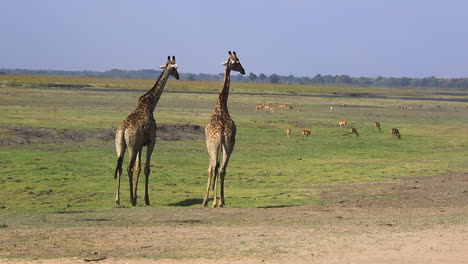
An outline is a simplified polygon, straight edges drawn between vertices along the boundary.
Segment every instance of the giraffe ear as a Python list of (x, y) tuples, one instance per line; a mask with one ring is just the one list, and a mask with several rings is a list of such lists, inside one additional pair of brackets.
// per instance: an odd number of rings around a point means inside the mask
[(166, 67), (166, 65), (161, 65), (160, 67), (161, 69), (165, 69)]
[(227, 60), (223, 62), (222, 61), (221, 65), (226, 66), (228, 62)]
[(178, 67), (178, 65), (177, 64), (173, 64), (172, 63), (171, 68), (173, 68), (177, 69)]

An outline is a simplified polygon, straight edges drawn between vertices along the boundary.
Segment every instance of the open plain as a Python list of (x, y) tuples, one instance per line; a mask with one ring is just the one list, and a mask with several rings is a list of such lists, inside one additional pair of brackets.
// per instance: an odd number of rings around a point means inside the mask
[[(114, 206), (116, 184), (113, 175), (116, 163), (113, 135), (116, 127), (133, 109), (140, 95), (152, 86), (153, 80), (1, 75), (0, 85), (0, 263), (355, 263), (466, 263), (468, 253), (468, 92), (457, 90), (405, 89), (390, 88), (277, 85), (254, 83), (232, 83), (229, 104), (230, 113), (238, 128), (237, 142), (226, 177), (226, 208), (201, 208), (208, 162), (204, 139), (204, 126), (216, 101), (219, 82), (170, 81), (155, 112), (160, 131), (151, 164), (150, 189), (151, 206), (143, 207), (140, 196), (138, 207), (130, 207), (127, 181), (122, 181), (122, 206)], [(258, 104), (278, 105), (286, 104), (292, 108), (272, 111), (256, 110)], [(351, 136), (348, 129), (338, 127), (339, 120), (348, 120), (348, 126), (358, 128), (359, 137)], [(389, 128), (397, 127), (403, 137), (399, 140), (390, 137)], [(301, 137), (302, 129), (312, 129), (309, 137)], [(383, 126), (380, 132), (372, 126), (377, 121)], [(291, 138), (286, 137), (286, 128), (292, 129)]]

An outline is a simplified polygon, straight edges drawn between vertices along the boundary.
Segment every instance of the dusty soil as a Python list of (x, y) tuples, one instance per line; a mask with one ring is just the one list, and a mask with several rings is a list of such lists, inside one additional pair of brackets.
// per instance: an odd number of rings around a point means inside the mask
[(0, 229), (0, 263), (167, 263), (421, 263), (468, 263), (468, 172), (458, 172), (438, 177), (409, 177), (384, 184), (364, 184), (321, 187), (323, 204), (294, 207), (241, 209), (237, 208), (188, 208), (158, 209), (149, 207), (129, 208), (116, 208), (98, 212), (90, 211), (59, 212), (55, 214), (19, 216), (3, 216), (0, 221), (5, 226)]
[[(93, 140), (112, 141), (115, 137), (115, 129), (110, 129), (98, 132), (92, 132), (80, 130), (60, 130), (44, 128), (10, 128), (0, 127), (0, 146), (37, 143), (50, 144), (48, 143), (63, 144)], [(158, 124), (157, 139), (165, 141), (169, 141), (189, 139), (200, 139), (204, 138), (204, 128), (200, 126), (191, 124)]]

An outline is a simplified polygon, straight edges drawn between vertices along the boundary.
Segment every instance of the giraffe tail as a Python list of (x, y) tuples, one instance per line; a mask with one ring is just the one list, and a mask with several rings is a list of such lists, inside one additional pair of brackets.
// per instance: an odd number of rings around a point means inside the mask
[(123, 131), (119, 129), (116, 133), (115, 142), (118, 159), (117, 160), (117, 164), (114, 175), (114, 179), (116, 179), (119, 173), (120, 176), (122, 173), (122, 167), (124, 156), (126, 149), (126, 144), (124, 138), (124, 133)]
[(123, 156), (119, 157), (118, 156), (117, 163), (117, 164), (114, 175), (114, 179), (116, 179), (119, 172), (120, 175), (122, 172), (122, 166), (123, 160)]

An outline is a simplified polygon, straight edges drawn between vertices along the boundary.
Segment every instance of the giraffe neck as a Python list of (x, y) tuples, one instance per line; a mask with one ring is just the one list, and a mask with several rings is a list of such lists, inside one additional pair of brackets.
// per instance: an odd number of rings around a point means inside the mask
[(230, 64), (228, 61), (228, 64), (227, 64), (224, 76), (223, 83), (222, 91), (220, 93), (217, 104), (226, 109), (227, 111), (227, 103), (229, 94), (230, 84), (230, 73), (231, 71)]
[(149, 112), (153, 112), (156, 106), (165, 87), (167, 81), (170, 75), (171, 67), (166, 67), (157, 80), (152, 88), (142, 96), (139, 99), (139, 104), (144, 106)]

